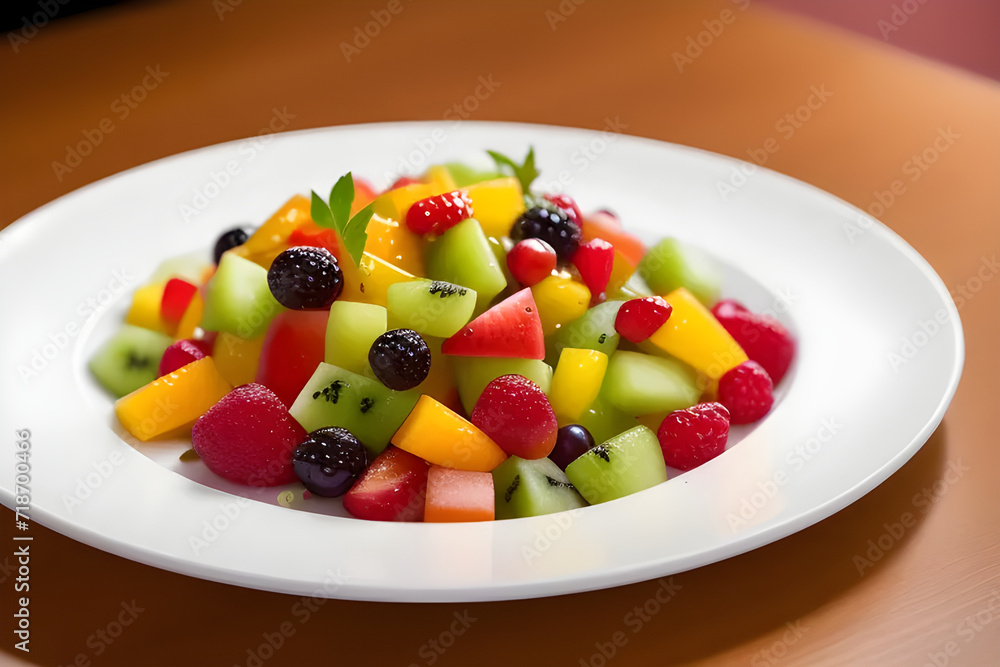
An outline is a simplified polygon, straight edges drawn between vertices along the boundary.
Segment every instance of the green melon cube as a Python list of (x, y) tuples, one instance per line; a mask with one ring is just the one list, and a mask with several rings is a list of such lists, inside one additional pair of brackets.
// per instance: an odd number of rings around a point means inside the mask
[(205, 308), (201, 326), (204, 330), (226, 332), (244, 339), (252, 339), (264, 333), (273, 319), (284, 309), (272, 295), (267, 280), (267, 270), (257, 264), (234, 253), (225, 253), (215, 273), (206, 287)]
[(613, 438), (589, 450), (567, 466), (566, 473), (569, 480), (589, 503), (595, 504), (620, 498), (654, 486), (667, 480), (666, 467), (657, 437), (651, 429), (640, 425)]
[(324, 359), (326, 363), (374, 379), (368, 360), (369, 351), (375, 339), (387, 331), (387, 309), (381, 305), (341, 301), (335, 301), (331, 306), (326, 332)]
[(159, 365), (164, 352), (174, 341), (165, 334), (125, 323), (115, 335), (103, 344), (89, 361), (88, 368), (101, 385), (117, 398), (121, 397), (157, 379)]
[(684, 409), (697, 403), (701, 394), (697, 381), (697, 374), (685, 364), (674, 359), (627, 351), (618, 351), (611, 357), (602, 387), (602, 395), (615, 407), (627, 414), (634, 416)]
[(680, 287), (685, 287), (701, 302), (710, 308), (717, 300), (721, 287), (721, 274), (713, 259), (697, 248), (687, 245), (673, 238), (668, 238), (661, 241), (647, 252), (638, 265), (636, 272), (656, 294), (665, 295)]
[(429, 244), (426, 253), (426, 266), (429, 278), (464, 286), (475, 291), (477, 295), (477, 308), (480, 312), (486, 309), (494, 297), (506, 287), (504, 273), (478, 221), (471, 218), (459, 223)]
[(615, 328), (614, 323), (623, 301), (606, 301), (587, 310), (584, 315), (558, 329), (553, 337), (554, 351), (557, 356), (563, 348), (587, 349), (596, 350), (602, 352), (610, 357), (618, 347), (620, 337)]
[(467, 414), (471, 414), (476, 402), (483, 391), (492, 380), (503, 375), (514, 374), (522, 375), (538, 385), (546, 395), (550, 390), (553, 371), (552, 367), (540, 360), (528, 359), (454, 356), (450, 358), (454, 368), (456, 382), (462, 404)]

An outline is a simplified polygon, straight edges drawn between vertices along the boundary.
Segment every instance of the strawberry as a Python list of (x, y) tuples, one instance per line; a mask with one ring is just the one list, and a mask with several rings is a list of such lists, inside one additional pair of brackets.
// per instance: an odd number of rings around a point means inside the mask
[(406, 216), (406, 225), (412, 231), (418, 234), (441, 234), (450, 228), (473, 215), (472, 202), (465, 193), (459, 190), (434, 196), (416, 202), (408, 210)]
[(625, 302), (619, 309), (614, 323), (616, 332), (632, 343), (638, 343), (647, 339), (661, 327), (669, 318), (672, 312), (672, 307), (662, 297), (655, 296), (638, 299), (633, 299)]
[(614, 257), (614, 247), (608, 242), (600, 238), (596, 238), (580, 245), (571, 260), (578, 270), (583, 281), (590, 291), (592, 305), (603, 302), (606, 297), (606, 291), (613, 267)]
[(558, 432), (557, 419), (546, 396), (535, 383), (521, 375), (512, 374), (499, 377), (489, 383), (477, 401), (472, 413), (470, 421), (492, 439), (505, 453), (527, 459), (538, 459), (548, 456), (554, 448)]
[(160, 377), (171, 373), (188, 364), (210, 355), (213, 346), (205, 341), (185, 339), (175, 342), (166, 349), (160, 361), (158, 373)]

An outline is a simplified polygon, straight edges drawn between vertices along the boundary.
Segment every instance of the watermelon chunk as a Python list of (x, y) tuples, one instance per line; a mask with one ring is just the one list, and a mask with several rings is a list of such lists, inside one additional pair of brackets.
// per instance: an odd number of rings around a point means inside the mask
[(444, 342), (442, 346), (442, 353), (457, 356), (534, 359), (541, 360), (545, 357), (544, 335), (537, 308), (530, 289), (525, 288), (486, 311)]

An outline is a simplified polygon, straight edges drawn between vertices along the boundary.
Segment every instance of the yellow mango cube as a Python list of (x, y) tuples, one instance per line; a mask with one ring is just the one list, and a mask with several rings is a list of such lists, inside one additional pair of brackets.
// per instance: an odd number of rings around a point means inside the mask
[(393, 284), (416, 279), (412, 274), (365, 251), (357, 271), (359, 276), (359, 280), (346, 280), (346, 271), (344, 290), (340, 298), (344, 300), (386, 306), (388, 288)]
[(568, 277), (557, 275), (551, 275), (530, 288), (541, 320), (544, 335), (548, 336), (564, 325), (584, 315), (590, 304), (591, 294), (586, 286)]
[(711, 380), (716, 381), (729, 370), (746, 361), (748, 356), (705, 306), (701, 303), (685, 288), (681, 287), (662, 297), (672, 306), (672, 312), (668, 321), (646, 341), (640, 344), (640, 349), (652, 353), (666, 353), (688, 364)]
[(609, 361), (607, 355), (600, 351), (585, 349), (563, 348), (553, 375), (552, 384), (548, 397), (552, 407), (561, 425), (577, 422), (584, 411), (588, 409), (598, 396)]
[(374, 214), (366, 228), (367, 238), (364, 251), (415, 276), (424, 277), (426, 273), (423, 260), (426, 243), (422, 237), (412, 232), (400, 221)]
[(189, 364), (144, 386), (121, 398), (115, 404), (115, 412), (121, 424), (127, 431), (140, 440), (144, 441), (191, 424), (230, 391), (231, 387), (219, 373), (211, 357), (205, 357)]
[(246, 242), (233, 250), (242, 256), (268, 269), (275, 256), (286, 248), (288, 239), (295, 229), (311, 219), (311, 200), (303, 195), (295, 195), (289, 200), (250, 236)]
[(514, 222), (525, 211), (523, 192), (517, 178), (507, 177), (482, 182), (468, 187), (464, 190), (472, 201), (473, 215), (479, 222), (485, 234), (489, 237), (500, 238), (508, 235)]
[(125, 319), (126, 323), (148, 329), (171, 335), (177, 330), (176, 326), (163, 319), (161, 315), (161, 304), (166, 281), (140, 286), (134, 293), (130, 307)]
[(230, 385), (235, 386), (249, 383), (255, 380), (266, 332), (253, 339), (244, 339), (226, 332), (220, 332), (215, 341), (211, 355), (220, 374)]
[(449, 170), (444, 165), (434, 165), (429, 168), (426, 174), (426, 179), (430, 184), (444, 192), (450, 192), (457, 189), (457, 185)]

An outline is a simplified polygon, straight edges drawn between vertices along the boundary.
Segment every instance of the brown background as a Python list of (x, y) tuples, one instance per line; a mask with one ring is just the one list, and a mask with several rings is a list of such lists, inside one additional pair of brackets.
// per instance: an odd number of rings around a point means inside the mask
[[(751, 5), (744, 12), (735, 2), (583, 3), (552, 30), (545, 11), (559, 11), (560, 3), (503, 3), (503, 8), (414, 0), (349, 64), (337, 46), (386, 2), (242, 2), (220, 17), (211, 0), (133, 5), (46, 25), (17, 51), (0, 44), (4, 92), (0, 110), (0, 226), (53, 198), (117, 171), (173, 153), (257, 133), (278, 107), (295, 115), (289, 129), (374, 121), (436, 119), (475, 90), (478, 76), (492, 75), (501, 85), (471, 117), (600, 128), (606, 117), (620, 117), (629, 132), (742, 157), (775, 134), (774, 123), (805, 101), (811, 86), (825, 85), (834, 95), (766, 164), (865, 207), (902, 174), (904, 162), (931, 145), (940, 128), (950, 128), (961, 137), (880, 217), (930, 261), (949, 287), (963, 286), (998, 249), (1000, 199), (1000, 85), (827, 27)], [(436, 665), (599, 665), (598, 647), (623, 629), (629, 639), (610, 662), (616, 665), (680, 664), (747, 665), (922, 665), (934, 659), (953, 665), (997, 665), (1000, 646), (1000, 603), (989, 604), (1000, 592), (1000, 499), (995, 422), (1000, 357), (996, 350), (1000, 280), (987, 282), (960, 308), (968, 345), (965, 375), (943, 425), (911, 462), (865, 498), (821, 523), (758, 551), (673, 577), (683, 589), (635, 635), (624, 624), (625, 615), (656, 593), (656, 581), (561, 598), (469, 605), (395, 605), (328, 601), (265, 664), (429, 664), (421, 647), (447, 629), (456, 611), (478, 619)], [(196, 580), (113, 557), (36, 526), (32, 568), (32, 665), (69, 664), (81, 653), (95, 665), (246, 665), (249, 651), (291, 617), (296, 598)], [(51, 167), (105, 117), (115, 117), (115, 130), (73, 171), (59, 180)], [(671, 57), (726, 8), (737, 18), (681, 73)], [(123, 121), (111, 114), (111, 102), (140, 82), (146, 66), (160, 66), (169, 76)], [(853, 560), (907, 511), (919, 520), (861, 577)], [(98, 657), (87, 637), (113, 620), (123, 604), (134, 600), (145, 611)], [(913, 502), (958, 462), (970, 469), (923, 512)], [(4, 628), (10, 623), (12, 575), (1, 569)], [(11, 640), (4, 639), (0, 659), (14, 660)], [(0, 523), (9, 532), (13, 515), (4, 508)]]

